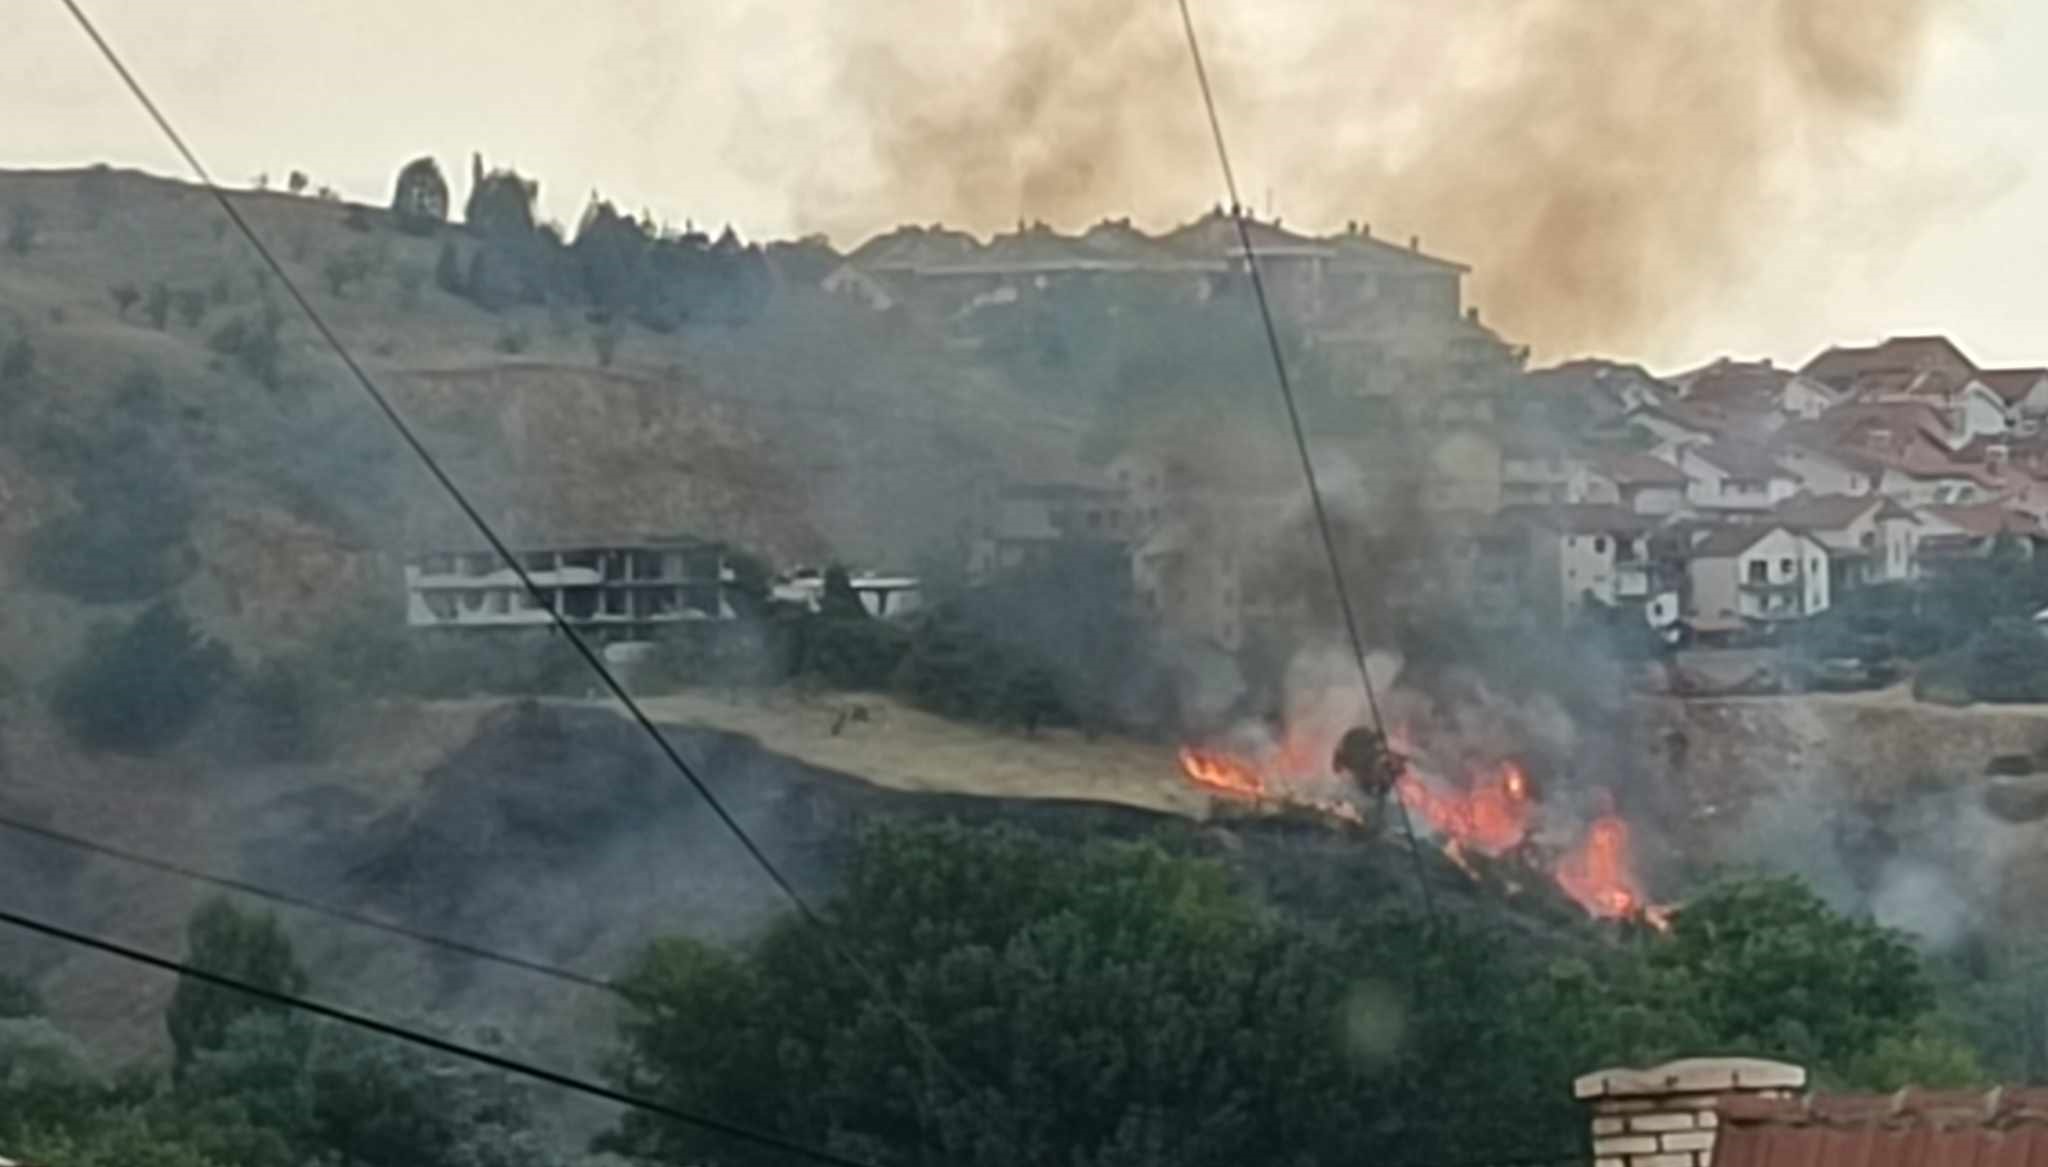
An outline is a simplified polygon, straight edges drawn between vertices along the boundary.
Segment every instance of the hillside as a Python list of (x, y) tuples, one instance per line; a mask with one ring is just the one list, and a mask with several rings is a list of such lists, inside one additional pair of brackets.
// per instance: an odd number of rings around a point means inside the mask
[[(687, 533), (730, 540), (779, 562), (840, 558), (902, 566), (955, 531), (974, 482), (993, 468), (1067, 458), (1078, 440), (1078, 422), (989, 375), (796, 287), (783, 288), (745, 323), (685, 325), (666, 334), (618, 325), (614, 358), (601, 368), (585, 310), (570, 304), (485, 309), (436, 285), (436, 263), (444, 248), (465, 259), (478, 245), (456, 225), (422, 238), (396, 230), (384, 210), (271, 192), (236, 192), (237, 206), (487, 515), (516, 539), (635, 532)], [(12, 600), (0, 616), (0, 645), (16, 674), (34, 680), (70, 653), (95, 609), (30, 565), (63, 539), (62, 521), (185, 528), (169, 545), (178, 595), (206, 628), (248, 658), (312, 634), (327, 614), (394, 593), (397, 554), (426, 542), (472, 538), (202, 190), (134, 172), (0, 172), (0, 207), (35, 224), (26, 250), (0, 252), (0, 343), (32, 354), (0, 384), (0, 569)], [(274, 320), (279, 351), (267, 365), (222, 333), (260, 334)], [(138, 515), (106, 515), (110, 498)]]

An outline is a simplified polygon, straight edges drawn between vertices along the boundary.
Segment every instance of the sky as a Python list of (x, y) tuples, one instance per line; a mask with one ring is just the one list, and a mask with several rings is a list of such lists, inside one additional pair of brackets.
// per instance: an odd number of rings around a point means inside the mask
[[(1914, 36), (1896, 101), (1840, 118), (1783, 117), (1786, 136), (1740, 162), (1711, 212), (1687, 205), (1702, 179), (1646, 184), (1628, 170), (1684, 160), (1692, 103), (1727, 104), (1751, 79), (1725, 72), (1673, 91), (1690, 58), (1750, 51), (1710, 27), (1644, 30), (1671, 41), (1646, 82), (1630, 78), (1628, 52), (1584, 33), (1604, 20), (1637, 35), (1634, 0), (1359, 0), (1339, 19), (1313, 0), (1195, 0), (1247, 200), (1301, 225), (1334, 230), (1350, 217), (1474, 264), (1472, 295), (1488, 320), (1547, 360), (1593, 352), (1671, 370), (1721, 354), (1801, 362), (1821, 347), (1902, 332), (1947, 331), (1983, 364), (2048, 363), (2048, 285), (2034, 270), (2048, 254), (2048, 183), (2033, 157), (2048, 136), (2048, 6), (2013, 0), (1898, 0), (1932, 14)], [(354, 198), (381, 202), (405, 160), (432, 153), (462, 188), (472, 151), (540, 180), (543, 214), (572, 226), (593, 191), (674, 224), (733, 225), (750, 238), (825, 229), (842, 248), (898, 220), (963, 219), (983, 233), (1040, 215), (1066, 229), (1126, 213), (1155, 228), (1191, 217), (1221, 197), (1194, 81), (1175, 45), (1169, 5), (1007, 0), (755, 0), (489, 0), (219, 0), (172, 6), (146, 0), (88, 0), (88, 10), (216, 175), (232, 183), (298, 169)], [(1521, 182), (1440, 145), (1465, 138), (1497, 150), (1498, 112), (1471, 114), (1493, 74), (1526, 69), (1549, 39), (1573, 46), (1546, 67), (1571, 77), (1563, 104), (1510, 127), (1509, 150), (1587, 112), (1570, 105), (1590, 91), (1595, 125), (1628, 121), (1613, 171), (1654, 197), (1655, 278), (1606, 264), (1568, 273), (1579, 286), (1551, 297), (1524, 250), (1495, 246), (1485, 213), (1456, 215), (1442, 192)], [(0, 167), (48, 167), (103, 162), (178, 175), (178, 162), (55, 0), (9, 0), (10, 32), (0, 50)], [(1770, 0), (1822, 11), (1821, 36), (1862, 37), (1863, 4)], [(1576, 225), (1628, 258), (1636, 216), (1618, 208), (1606, 237), (1601, 214)], [(1694, 215), (1718, 220), (1711, 239), (1677, 247)], [(1772, 130), (1775, 95), (1740, 135)]]

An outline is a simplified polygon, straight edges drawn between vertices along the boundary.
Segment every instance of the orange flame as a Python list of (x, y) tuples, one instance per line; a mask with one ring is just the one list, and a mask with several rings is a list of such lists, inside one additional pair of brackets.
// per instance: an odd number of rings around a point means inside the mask
[(1669, 928), (1669, 910), (1649, 903), (1634, 872), (1632, 840), (1628, 823), (1611, 813), (1594, 820), (1578, 846), (1560, 858), (1553, 872), (1560, 887), (1590, 914), (1605, 919), (1639, 918), (1662, 931)]
[[(1470, 857), (1475, 854), (1496, 858), (1515, 852), (1527, 841), (1538, 806), (1526, 770), (1510, 759), (1468, 776), (1462, 788), (1404, 762), (1394, 786), (1403, 804), (1435, 834), (1447, 858), (1475, 879), (1480, 876)], [(1594, 820), (1578, 844), (1549, 864), (1523, 850), (1522, 861), (1544, 867), (1562, 890), (1592, 916), (1603, 919), (1638, 919), (1660, 930), (1669, 929), (1669, 909), (1649, 902), (1635, 871), (1630, 827), (1620, 816), (1608, 813)], [(1309, 797), (1296, 788), (1297, 780), (1317, 773), (1312, 745), (1289, 739), (1255, 762), (1220, 750), (1182, 747), (1179, 763), (1189, 782), (1214, 794), (1244, 802), (1280, 801), (1359, 824), (1365, 820), (1359, 810), (1347, 802)], [(1398, 728), (1391, 735), (1401, 756), (1410, 753)]]
[(1450, 845), (1496, 858), (1520, 845), (1528, 834), (1533, 807), (1527, 774), (1514, 761), (1504, 761), (1465, 791), (1448, 791), (1411, 768), (1405, 769), (1395, 785), (1404, 803)]
[(1266, 786), (1259, 774), (1250, 764), (1220, 752), (1184, 747), (1179, 751), (1179, 760), (1184, 773), (1195, 784), (1216, 793), (1239, 799), (1258, 800), (1266, 796)]

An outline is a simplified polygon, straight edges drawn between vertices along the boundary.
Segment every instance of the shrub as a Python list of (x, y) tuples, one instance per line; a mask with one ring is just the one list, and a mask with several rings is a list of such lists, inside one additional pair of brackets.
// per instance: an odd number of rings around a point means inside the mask
[(109, 293), (117, 308), (117, 316), (124, 319), (128, 310), (140, 299), (141, 294), (133, 283), (123, 283), (110, 287)]
[(208, 295), (214, 305), (226, 305), (233, 297), (233, 280), (227, 273), (222, 273), (213, 280), (208, 289)]
[(1963, 685), (1977, 701), (2019, 703), (2048, 700), (2048, 639), (2027, 619), (1999, 619), (1975, 637), (1964, 652), (1961, 664)]
[(234, 663), (224, 647), (201, 636), (171, 602), (158, 602), (127, 626), (102, 625), (94, 629), (80, 655), (64, 668), (55, 681), (52, 710), (74, 739), (90, 747), (137, 754), (153, 753), (181, 740), (205, 713), (219, 690), (232, 676)]
[(615, 356), (618, 340), (617, 328), (610, 326), (604, 326), (592, 330), (591, 342), (599, 367), (610, 368)]
[(522, 327), (514, 327), (500, 334), (495, 345), (498, 351), (508, 354), (517, 354), (525, 352), (530, 346), (530, 334)]
[(233, 358), (242, 370), (268, 387), (276, 389), (281, 381), (282, 344), (278, 334), (284, 318), (273, 308), (269, 308), (259, 317), (234, 317), (223, 324), (209, 337), (208, 346), (217, 353)]

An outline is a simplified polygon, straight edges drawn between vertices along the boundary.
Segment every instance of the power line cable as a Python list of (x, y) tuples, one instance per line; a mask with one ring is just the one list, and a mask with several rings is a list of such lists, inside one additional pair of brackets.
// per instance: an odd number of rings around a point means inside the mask
[[(0, 907), (0, 923), (215, 986), (452, 1057), (689, 1126), (837, 1167), (874, 1167), (878, 1165), (779, 1135), (704, 1115), (621, 1090), (307, 998), (259, 985)], [(1544, 1156), (1488, 1157), (1445, 1163), (1432, 1161), (1431, 1167), (1564, 1167), (1584, 1164), (1588, 1156), (1576, 1151)]]
[(519, 584), (564, 636), (610, 694), (618, 700), (675, 771), (684, 777), (807, 925), (817, 929), (830, 951), (864, 980), (910, 1035), (922, 1054), (969, 1097), (977, 1096), (962, 1074), (944, 1056), (926, 1030), (895, 1001), (883, 978), (841, 942), (833, 929), (777, 867), (663, 733), (593, 647), (561, 613), (549, 595), (537, 585), (528, 570), (436, 458), (253, 229), (76, 0), (59, 0), (120, 80), (274, 276), (354, 380), (471, 525), (514, 574)]
[[(1386, 728), (1368, 666), (1366, 650), (1288, 370), (1232, 165), (1188, 1), (1176, 0), (1230, 202), (1231, 215), (1243, 251), (1267, 346), (1310, 498), (1313, 517), (1327, 561), (1351, 649), (1376, 731), (1384, 737)], [(1421, 859), (1421, 853), (1408, 807), (1396, 792), (1395, 800), (1423, 906), (1433, 924), (1438, 920), (1434, 900)]]
[(276, 990), (5, 909), (0, 909), (0, 923), (168, 972), (419, 1047), (701, 1129), (838, 1167), (875, 1167), (870, 1163), (788, 1138), (697, 1113), (585, 1079), (470, 1046), (297, 995)]
[(463, 955), (637, 1001), (642, 998), (612, 981), (413, 928), (239, 879), (220, 875), (85, 837), (0, 814), (0, 828), (56, 844), (349, 923)]

